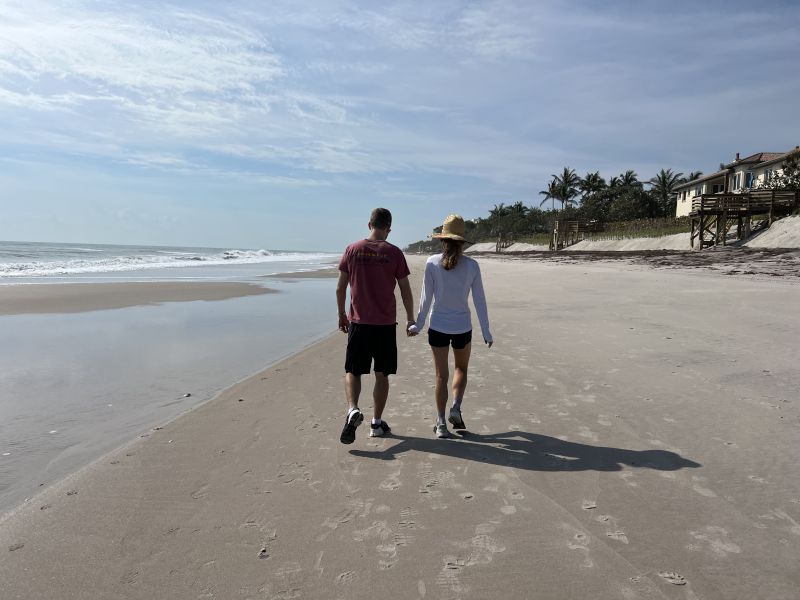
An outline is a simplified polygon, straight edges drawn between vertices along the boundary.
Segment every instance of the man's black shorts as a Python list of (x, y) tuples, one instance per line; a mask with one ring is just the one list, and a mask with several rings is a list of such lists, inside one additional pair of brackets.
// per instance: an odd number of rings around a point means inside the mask
[(386, 325), (374, 325), (354, 323), (350, 322), (348, 332), (348, 340), (345, 367), (345, 371), (357, 375), (368, 374), (372, 363), (374, 359), (374, 371), (383, 373), (387, 375), (395, 374), (397, 370), (396, 324)]
[(472, 331), (458, 334), (447, 334), (428, 328), (428, 336), (429, 344), (433, 347), (447, 347), (452, 343), (453, 349), (459, 350), (463, 349), (471, 342), (472, 336)]

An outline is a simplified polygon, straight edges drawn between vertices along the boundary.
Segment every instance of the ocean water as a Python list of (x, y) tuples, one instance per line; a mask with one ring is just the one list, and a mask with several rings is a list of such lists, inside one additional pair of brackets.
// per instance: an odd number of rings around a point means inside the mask
[(10, 510), (43, 488), (118, 447), (210, 399), (226, 387), (336, 331), (334, 278), (280, 279), (268, 275), (330, 268), (339, 255), (240, 249), (180, 248), (11, 243), (0, 241), (0, 286), (39, 283), (126, 281), (243, 281), (274, 289), (276, 293), (211, 302), (180, 302), (69, 314), (0, 315), (0, 513)]
[[(280, 250), (98, 245), (0, 241), (0, 283), (50, 280), (121, 279), (138, 280), (195, 278), (199, 279), (228, 278), (249, 273), (276, 273), (314, 270), (336, 259), (334, 254), (319, 252), (296, 252)], [(225, 270), (213, 269), (225, 265)]]

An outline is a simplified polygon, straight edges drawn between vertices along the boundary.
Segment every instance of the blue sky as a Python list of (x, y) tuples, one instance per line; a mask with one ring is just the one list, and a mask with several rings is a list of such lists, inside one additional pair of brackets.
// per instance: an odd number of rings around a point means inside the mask
[(569, 165), (581, 174), (598, 169), (606, 178), (632, 168), (645, 180), (661, 168), (711, 171), (738, 152), (783, 151), (800, 144), (800, 119), (795, 105), (800, 94), (800, 2), (525, 1), (415, 2), (317, 1), (146, 2), (0, 0), (0, 239), (336, 250), (364, 234), (370, 208), (386, 205), (395, 215), (392, 241), (401, 245), (422, 238), (451, 211), (472, 218), (486, 215), (493, 204), (520, 201), (537, 206), (550, 175)]

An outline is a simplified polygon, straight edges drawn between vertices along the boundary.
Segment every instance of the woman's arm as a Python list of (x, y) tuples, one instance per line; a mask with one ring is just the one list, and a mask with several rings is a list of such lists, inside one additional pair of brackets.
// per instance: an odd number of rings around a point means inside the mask
[(430, 310), (434, 295), (435, 279), (433, 273), (434, 264), (430, 263), (426, 263), (423, 285), (420, 294), (420, 299), (419, 310), (417, 315), (416, 324), (417, 330), (421, 332), (426, 320), (428, 314)]
[(493, 340), (489, 324), (488, 312), (479, 264), (475, 261), (475, 266), (476, 272), (471, 285), (471, 289), (474, 303), (484, 340), (491, 347)]

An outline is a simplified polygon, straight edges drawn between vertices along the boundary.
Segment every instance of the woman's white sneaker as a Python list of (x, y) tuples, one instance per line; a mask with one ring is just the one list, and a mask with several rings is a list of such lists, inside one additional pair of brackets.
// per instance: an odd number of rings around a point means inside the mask
[(434, 426), (433, 430), (437, 438), (450, 438), (453, 436), (448, 429), (446, 423), (438, 423)]

